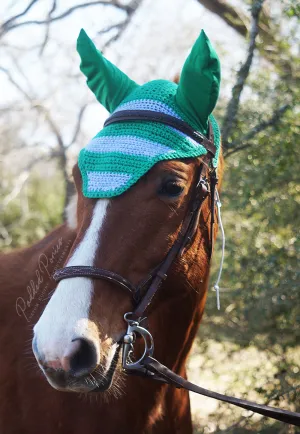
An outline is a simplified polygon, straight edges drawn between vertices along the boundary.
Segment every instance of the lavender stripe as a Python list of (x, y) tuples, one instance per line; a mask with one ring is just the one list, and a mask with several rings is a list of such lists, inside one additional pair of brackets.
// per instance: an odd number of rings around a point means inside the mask
[(105, 191), (114, 190), (121, 187), (125, 184), (131, 179), (132, 175), (128, 174), (109, 172), (96, 172), (91, 171), (87, 172), (88, 180), (88, 191)]
[(142, 99), (140, 100), (136, 100), (125, 103), (120, 106), (116, 109), (114, 113), (123, 110), (151, 110), (157, 112), (161, 112), (165, 114), (171, 115), (179, 119), (181, 119), (179, 115), (172, 109), (167, 105), (159, 101), (148, 99)]
[(173, 151), (173, 149), (167, 146), (142, 138), (135, 136), (103, 136), (97, 137), (91, 140), (88, 144), (85, 149), (91, 152), (100, 153), (117, 152), (128, 155), (141, 156), (154, 157), (158, 155), (167, 153)]
[(196, 147), (203, 146), (197, 142), (190, 137), (186, 135), (186, 134), (181, 131), (177, 130), (176, 128), (170, 127), (168, 125), (168, 129), (169, 128), (189, 141), (191, 145)]

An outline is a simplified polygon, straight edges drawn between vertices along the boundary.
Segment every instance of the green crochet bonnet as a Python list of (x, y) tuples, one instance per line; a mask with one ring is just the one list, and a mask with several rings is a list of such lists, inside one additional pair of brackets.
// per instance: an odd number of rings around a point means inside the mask
[[(178, 85), (166, 80), (155, 80), (142, 85), (137, 84), (104, 57), (82, 29), (77, 40), (77, 50), (81, 58), (80, 69), (87, 78), (87, 84), (98, 100), (110, 113), (127, 110), (150, 110), (170, 115), (188, 123), (194, 128), (206, 136), (208, 131), (208, 119), (212, 124), (217, 151), (212, 164), (217, 167), (220, 144), (220, 134), (217, 122), (211, 113), (217, 102), (220, 84), (220, 66), (218, 57), (204, 31), (202, 31), (184, 65)], [(105, 126), (81, 151), (79, 157), (79, 166), (83, 180), (83, 195), (90, 198), (114, 197), (121, 194), (140, 179), (155, 163), (164, 160), (198, 157), (207, 153), (205, 148), (188, 136), (172, 127), (154, 121), (125, 121)]]

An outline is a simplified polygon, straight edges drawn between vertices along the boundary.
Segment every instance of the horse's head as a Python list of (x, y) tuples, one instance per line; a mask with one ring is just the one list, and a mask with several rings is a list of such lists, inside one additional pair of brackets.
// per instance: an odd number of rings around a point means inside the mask
[[(136, 121), (127, 117), (105, 127), (80, 154), (79, 164), (74, 167), (73, 173), (77, 191), (77, 209), (70, 209), (77, 235), (65, 265), (67, 267), (81, 266), (96, 267), (113, 272), (129, 281), (136, 288), (164, 259), (182, 230), (182, 223), (190, 210), (190, 205), (199, 176), (199, 168), (207, 150), (189, 135), (169, 125), (147, 120)], [(127, 288), (105, 279), (90, 278), (86, 273), (83, 278), (77, 274), (59, 282), (56, 289), (34, 329), (33, 350), (40, 366), (51, 385), (60, 390), (81, 391), (100, 390), (108, 387), (118, 358), (118, 343), (126, 330), (124, 314), (133, 310), (133, 297)], [(164, 81), (155, 81), (139, 87), (99, 54), (85, 33), (81, 33), (78, 44), (78, 50), (82, 59), (81, 68), (88, 78), (88, 83), (100, 102), (111, 112), (125, 114), (159, 112), (187, 123), (204, 135), (208, 135), (208, 118), (217, 100), (219, 84), (219, 67), (218, 60), (206, 36), (202, 33), (185, 64), (179, 85)], [(189, 262), (202, 255), (203, 261), (198, 266), (197, 278), (206, 280), (208, 267), (208, 231), (204, 234), (198, 229), (197, 238), (197, 252), (187, 249), (182, 260), (177, 261), (173, 267), (173, 284), (165, 286), (152, 303), (149, 320), (153, 335), (158, 316), (172, 305), (172, 300), (181, 300), (191, 288), (185, 282)], [(210, 121), (214, 128), (217, 156), (204, 168), (203, 175), (217, 164), (219, 148), (218, 130), (215, 121), (211, 116)], [(207, 219), (203, 218), (202, 232), (207, 229)], [(208, 216), (208, 203), (204, 207), (204, 216)], [(193, 280), (193, 272), (189, 278)]]

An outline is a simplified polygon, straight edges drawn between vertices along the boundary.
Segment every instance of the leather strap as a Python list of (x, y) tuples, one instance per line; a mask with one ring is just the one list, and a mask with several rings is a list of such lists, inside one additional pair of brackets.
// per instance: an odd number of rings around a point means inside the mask
[(210, 219), (211, 217), (210, 224), (210, 240), (209, 255), (209, 259), (211, 259), (213, 251), (214, 245), (214, 234), (215, 214), (216, 193), (216, 187), (218, 183), (218, 179), (216, 175), (216, 171), (215, 169), (211, 172), (210, 177)]
[(169, 251), (163, 262), (157, 267), (137, 286), (134, 285), (126, 279), (118, 274), (108, 270), (89, 266), (71, 266), (57, 270), (52, 277), (58, 282), (64, 279), (75, 277), (84, 277), (107, 280), (127, 289), (132, 293), (134, 301), (137, 305), (133, 313), (133, 317), (137, 319), (143, 316), (165, 278), (166, 280), (169, 269), (178, 255), (189, 245), (197, 229), (197, 224), (201, 210), (201, 207), (208, 194), (208, 187), (207, 182), (203, 175), (210, 157), (205, 155), (199, 169), (198, 176), (198, 180), (193, 192), (191, 202), (188, 213), (184, 219), (178, 236)]
[(184, 220), (178, 236), (161, 265), (156, 272), (154, 278), (145, 294), (133, 312), (133, 318), (137, 319), (142, 317), (149, 306), (162, 283), (167, 278), (167, 274), (171, 266), (180, 252), (182, 252), (185, 247), (190, 241), (194, 234), (195, 230), (194, 220), (200, 213), (202, 204), (208, 195), (208, 191), (206, 183), (202, 181), (205, 164), (203, 162), (200, 166), (197, 185), (193, 193), (192, 205), (187, 215)]
[[(143, 362), (145, 369), (151, 372), (150, 378), (154, 379), (158, 379), (178, 388), (182, 388), (189, 391), (225, 402), (249, 410), (267, 417), (272, 418), (291, 425), (300, 426), (300, 413), (293, 412), (256, 403), (246, 400), (224, 395), (198, 386), (186, 380), (173, 372), (155, 359), (147, 355)], [(148, 375), (144, 372), (143, 376)]]
[[(189, 124), (173, 116), (162, 113), (149, 110), (124, 110), (122, 111), (118, 111), (111, 115), (104, 123), (104, 127), (117, 122), (130, 121), (145, 121), (162, 123), (166, 125), (170, 126), (182, 132), (198, 143), (205, 147), (205, 149), (209, 152), (211, 157), (214, 157), (216, 153), (216, 148), (213, 142), (205, 137), (205, 136), (198, 131), (193, 129)], [(212, 130), (212, 126), (208, 127)]]
[[(213, 133), (211, 125), (209, 125), (210, 140), (184, 122), (171, 116), (151, 111), (120, 111), (110, 116), (104, 124), (106, 126), (114, 122), (131, 121), (142, 121), (140, 120), (159, 122), (170, 126), (184, 133), (206, 148), (208, 152), (200, 167), (198, 181), (193, 194), (189, 211), (183, 222), (179, 235), (172, 246), (164, 261), (155, 269), (136, 287), (126, 279), (116, 273), (103, 269), (87, 266), (80, 266), (66, 267), (56, 271), (53, 277), (58, 282), (64, 279), (74, 277), (86, 277), (106, 280), (115, 283), (131, 292), (135, 300), (140, 300), (133, 314), (137, 318), (141, 318), (166, 277), (169, 269), (178, 255), (190, 244), (197, 229), (201, 207), (208, 194), (207, 182), (203, 175), (205, 165), (216, 154), (216, 149), (213, 143)], [(138, 369), (127, 371), (131, 374), (139, 375), (159, 381), (234, 405), (295, 426), (300, 426), (300, 414), (263, 405), (213, 392), (193, 384), (174, 373), (152, 357), (146, 356), (143, 361), (143, 366)], [(217, 184), (217, 178), (214, 170), (210, 175), (211, 197), (211, 221), (209, 255), (211, 256), (213, 248), (213, 229), (215, 218), (215, 188)], [(150, 282), (150, 285), (142, 299), (142, 293)], [(110, 381), (105, 387), (109, 387)]]
[(123, 277), (111, 271), (99, 268), (88, 266), (69, 266), (58, 270), (54, 273), (53, 277), (56, 282), (69, 278), (76, 277), (85, 277), (97, 279), (101, 279), (109, 281), (115, 283), (131, 292), (134, 297), (137, 288), (133, 284)]

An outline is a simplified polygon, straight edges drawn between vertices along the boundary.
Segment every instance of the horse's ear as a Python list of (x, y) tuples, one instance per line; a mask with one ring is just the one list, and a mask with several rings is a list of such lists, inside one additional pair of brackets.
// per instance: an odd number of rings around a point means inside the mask
[(200, 126), (203, 131), (207, 132), (208, 118), (215, 106), (218, 98), (220, 85), (220, 63), (217, 55), (203, 29), (200, 35), (193, 47), (185, 63), (181, 74), (176, 96), (177, 103), (181, 109), (195, 124)]
[(87, 78), (87, 84), (98, 100), (110, 113), (113, 112), (126, 96), (139, 86), (103, 56), (101, 52), (97, 50), (94, 44), (83, 29), (81, 29), (77, 42), (77, 50), (81, 58), (80, 70), (81, 70)]

